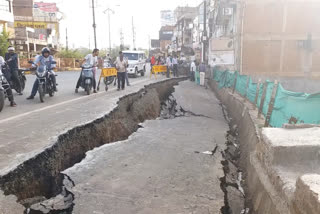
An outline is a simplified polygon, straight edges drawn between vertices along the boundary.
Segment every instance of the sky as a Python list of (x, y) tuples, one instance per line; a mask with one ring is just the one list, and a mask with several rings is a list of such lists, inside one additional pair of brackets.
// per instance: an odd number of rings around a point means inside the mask
[[(104, 49), (109, 47), (108, 24), (107, 14), (102, 13), (108, 8), (114, 9), (114, 14), (110, 14), (111, 26), (111, 42), (112, 46), (120, 46), (120, 29), (122, 29), (124, 36), (124, 41), (125, 45), (132, 45), (132, 15), (136, 34), (136, 48), (149, 48), (149, 35), (151, 39), (158, 39), (159, 30), (161, 26), (160, 19), (160, 10), (173, 10), (178, 6), (198, 6), (202, 0), (116, 0), (95, 0), (96, 6), (97, 42), (97, 48)], [(65, 45), (66, 28), (68, 28), (68, 42), (70, 48), (86, 47), (91, 49), (94, 48), (93, 30), (92, 26), (93, 22), (91, 4), (92, 0), (41, 0), (44, 2), (55, 2), (64, 15), (64, 19), (60, 23), (60, 31), (61, 43)]]

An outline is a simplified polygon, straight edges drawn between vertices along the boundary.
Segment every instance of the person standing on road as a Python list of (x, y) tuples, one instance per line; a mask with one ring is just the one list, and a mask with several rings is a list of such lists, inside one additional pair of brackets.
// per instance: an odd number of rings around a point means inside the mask
[(195, 81), (195, 79), (196, 65), (195, 60), (191, 62), (190, 69), (190, 79), (191, 81)]
[(116, 67), (117, 71), (118, 81), (118, 92), (120, 89), (120, 85), (122, 90), (126, 89), (125, 88), (126, 70), (128, 63), (126, 59), (125, 59), (123, 54), (121, 50), (119, 53), (119, 58), (118, 56), (115, 62)]
[(128, 60), (125, 56), (124, 58), (124, 62), (125, 60), (127, 62), (127, 66), (125, 70), (125, 79), (128, 87), (129, 86), (130, 86), (128, 75), (127, 69), (128, 65)]
[(178, 60), (176, 55), (175, 55), (172, 60), (173, 68), (174, 77), (178, 77), (179, 76), (178, 71)]
[(151, 67), (151, 73), (152, 71), (153, 66), (157, 63), (156, 62), (155, 58), (156, 57), (152, 56), (150, 61)]
[[(93, 68), (93, 85), (94, 93), (97, 93), (96, 88), (96, 77), (95, 79), (96, 73), (96, 69), (98, 65), (98, 63), (99, 49), (94, 49), (92, 53), (93, 54), (88, 54), (83, 60), (81, 63), (81, 65), (87, 64)], [(79, 78), (76, 86), (75, 93), (78, 93), (79, 86), (80, 88), (82, 74), (80, 72), (80, 76)]]
[[(3, 88), (6, 92), (11, 107), (16, 107), (17, 105), (14, 100), (14, 99), (11, 87), (10, 86), (10, 85), (5, 83), (5, 84), (2, 85)], [(5, 63), (5, 61), (3, 57), (1, 55), (0, 58), (0, 67), (4, 65)], [(2, 68), (1, 70), (0, 68), (0, 74), (1, 72)]]
[(17, 91), (19, 95), (22, 95), (21, 89), (21, 85), (18, 74), (18, 67), (19, 69), (18, 60), (18, 55), (13, 51), (15, 51), (14, 47), (10, 46), (8, 48), (8, 53), (5, 54), (5, 60), (7, 63), (9, 67), (8, 79), (10, 79), (16, 83), (17, 87)]
[(167, 78), (171, 77), (170, 76), (170, 72), (172, 65), (171, 59), (170, 55), (168, 55), (166, 60), (167, 70)]
[(199, 66), (200, 78), (200, 85), (204, 86), (205, 84), (205, 79), (206, 65), (203, 61)]

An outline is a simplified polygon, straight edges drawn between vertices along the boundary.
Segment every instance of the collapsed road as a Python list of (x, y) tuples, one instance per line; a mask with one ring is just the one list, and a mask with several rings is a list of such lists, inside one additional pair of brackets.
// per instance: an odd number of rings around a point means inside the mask
[[(226, 177), (224, 153), (227, 149), (226, 138), (228, 129), (228, 124), (224, 117), (220, 104), (212, 92), (187, 81), (178, 83), (183, 79), (173, 79), (152, 84), (140, 90), (138, 86), (131, 88), (131, 94), (124, 95), (117, 104), (117, 97), (107, 100), (113, 104), (102, 108), (98, 105), (90, 105), (93, 101), (101, 104), (106, 101), (97, 97), (85, 104), (76, 105), (67, 111), (82, 109), (87, 105), (91, 107), (79, 114), (80, 123), (74, 118), (76, 125), (63, 133), (59, 133), (46, 144), (40, 145), (44, 142), (46, 127), (42, 129), (40, 141), (24, 142), (28, 145), (35, 144), (31, 150), (22, 155), (7, 153), (8, 157), (21, 157), (7, 165), (4, 162), (1, 172), (0, 185), (4, 195), (0, 194), (0, 212), (7, 213), (167, 213), (233, 213), (227, 198), (241, 193), (239, 186), (233, 186), (235, 194), (227, 194), (224, 182)], [(236, 201), (241, 212), (245, 205), (242, 198)], [(34, 115), (28, 120), (36, 120), (38, 116)], [(57, 124), (63, 126), (70, 128), (70, 124)]]

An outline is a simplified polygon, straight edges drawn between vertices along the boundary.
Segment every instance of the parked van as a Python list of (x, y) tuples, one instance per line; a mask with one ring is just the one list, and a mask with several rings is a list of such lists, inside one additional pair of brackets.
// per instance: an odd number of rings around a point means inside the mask
[(146, 71), (146, 57), (144, 52), (142, 51), (123, 51), (124, 57), (127, 58), (128, 62), (129, 65), (127, 69), (128, 75), (133, 75), (131, 76), (137, 77), (139, 72), (142, 75), (140, 76), (144, 76)]

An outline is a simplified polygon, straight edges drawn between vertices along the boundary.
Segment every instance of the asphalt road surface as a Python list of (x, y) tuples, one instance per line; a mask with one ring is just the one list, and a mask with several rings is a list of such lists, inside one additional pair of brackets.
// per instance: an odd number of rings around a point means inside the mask
[[(40, 102), (39, 95), (37, 94), (34, 100), (25, 100), (30, 94), (36, 75), (27, 75), (27, 80), (25, 89), (22, 96), (20, 96), (14, 91), (15, 102), (17, 103), (17, 108), (10, 107), (8, 100), (6, 100), (5, 106), (0, 115), (0, 121), (8, 118), (36, 110), (42, 108), (61, 103), (75, 99), (86, 95), (85, 91), (81, 88), (79, 89), (79, 93), (77, 94), (74, 92), (76, 84), (80, 74), (80, 71), (70, 71), (66, 72), (57, 72), (58, 91), (53, 98), (46, 95), (44, 104)], [(150, 72), (149, 73), (150, 67), (147, 63), (147, 71), (144, 77), (139, 76), (136, 78), (129, 78), (129, 82), (132, 83), (138, 82), (145, 78), (149, 78)], [(105, 93), (105, 86), (102, 81), (100, 84), (100, 89), (99, 93)], [(109, 90), (114, 90), (116, 87), (112, 85), (109, 85)], [(98, 83), (98, 79), (101, 71), (98, 71), (96, 78)]]

